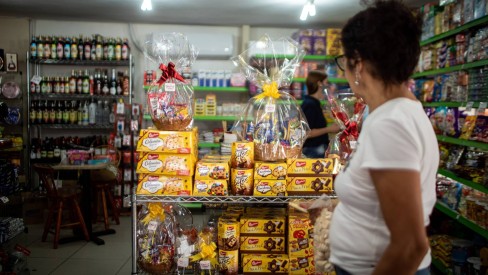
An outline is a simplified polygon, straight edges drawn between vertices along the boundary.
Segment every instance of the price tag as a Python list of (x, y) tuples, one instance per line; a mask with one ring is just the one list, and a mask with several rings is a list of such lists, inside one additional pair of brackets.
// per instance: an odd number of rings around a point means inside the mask
[(266, 104), (265, 108), (265, 112), (268, 113), (274, 113), (276, 109), (276, 105), (274, 104)]
[(164, 86), (164, 90), (167, 92), (172, 92), (176, 91), (176, 84), (174, 83), (165, 83)]
[(148, 231), (153, 232), (155, 232), (157, 228), (158, 224), (158, 222), (156, 221), (150, 221), (148, 225)]
[(351, 149), (354, 150), (356, 149), (357, 145), (357, 141), (349, 141)]
[(203, 270), (211, 270), (211, 266), (210, 261), (206, 260), (207, 261), (200, 261), (200, 268)]
[(478, 110), (477, 109), (478, 114), (484, 114), (487, 107), (487, 102), (480, 102)]
[(5, 204), (9, 202), (9, 199), (7, 197), (3, 196), (1, 198), (0, 196), (0, 200)]
[(185, 268), (189, 266), (189, 258), (185, 257), (180, 257), (182, 258), (178, 258), (177, 263), (178, 267), (183, 267)]
[(31, 78), (31, 82), (33, 82), (35, 84), (40, 84), (41, 80), (42, 82), (42, 77), (39, 76), (39, 75), (35, 75)]
[(466, 106), (466, 110), (467, 112), (471, 111), (472, 108), (474, 103), (472, 102), (467, 102)]
[(117, 102), (117, 106), (116, 113), (119, 114), (124, 114), (125, 110), (124, 111), (125, 107), (125, 106), (123, 102), (119, 102), (118, 104)]

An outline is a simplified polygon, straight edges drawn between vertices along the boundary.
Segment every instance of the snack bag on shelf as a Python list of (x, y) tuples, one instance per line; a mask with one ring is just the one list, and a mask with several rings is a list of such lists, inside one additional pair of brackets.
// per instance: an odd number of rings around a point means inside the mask
[(344, 92), (339, 91), (339, 92), (333, 94), (326, 90), (327, 99), (331, 106), (331, 110), (333, 115), (341, 129), (341, 130), (330, 143), (326, 153), (327, 158), (338, 159), (341, 165), (337, 163), (334, 163), (333, 175), (338, 173), (340, 166), (345, 164), (349, 159), (355, 148), (359, 133), (360, 125), (362, 121), (363, 113), (366, 106), (363, 100), (352, 93), (348, 91)]
[(137, 255), (137, 261), (139, 268), (150, 274), (171, 274), (176, 266), (174, 261), (176, 240), (175, 219), (171, 212), (170, 205), (159, 203), (150, 203), (144, 205), (138, 216), (137, 245), (138, 254)]
[(154, 81), (151, 85), (147, 93), (148, 104), (152, 120), (157, 129), (162, 130), (182, 131), (191, 129), (192, 125), (194, 108), (193, 104), (194, 94), (192, 85), (185, 82), (183, 77), (179, 74), (185, 67), (190, 67), (196, 58), (197, 51), (184, 35), (179, 33), (165, 33), (163, 34), (152, 34), (152, 41), (147, 41), (145, 45), (145, 55), (146, 59), (157, 66), (161, 72), (160, 78)]
[(247, 50), (238, 56), (232, 58), (233, 63), (240, 68), (248, 80), (262, 88), (263, 92), (251, 98), (239, 118), (232, 127), (237, 134), (240, 140), (254, 141), (255, 159), (265, 161), (279, 161), (300, 156), (302, 147), (310, 129), (298, 103), (289, 93), (278, 90), (289, 86), (295, 71), (304, 55), (304, 51), (292, 39), (283, 39), (272, 41), (268, 36), (264, 36)]

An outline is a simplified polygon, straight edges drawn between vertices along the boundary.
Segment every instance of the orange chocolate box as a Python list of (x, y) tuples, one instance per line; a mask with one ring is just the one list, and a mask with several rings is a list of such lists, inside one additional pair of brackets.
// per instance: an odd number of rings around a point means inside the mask
[(302, 159), (287, 159), (287, 175), (290, 176), (294, 175), (298, 175), (302, 176), (307, 175), (315, 176), (322, 175), (326, 176), (331, 174), (333, 170), (333, 160), (328, 158), (316, 159), (309, 159), (306, 158)]
[(169, 153), (178, 154), (189, 154), (193, 153), (195, 146), (196, 142), (195, 133), (192, 131), (167, 131), (149, 130), (145, 129), (140, 131), (139, 139), (137, 143), (137, 147), (136, 151), (141, 152)]
[(229, 175), (230, 171), (229, 167), (228, 162), (222, 161), (217, 161), (201, 160), (197, 162), (195, 170), (195, 179), (204, 180), (224, 180), (229, 179)]
[(240, 220), (240, 230), (241, 236), (248, 234), (249, 235), (259, 234), (276, 235), (284, 235), (286, 230), (285, 217), (263, 217), (255, 216), (251, 217), (247, 216), (243, 216)]
[(286, 178), (287, 172), (287, 167), (286, 163), (282, 162), (262, 162), (258, 161), (255, 163), (254, 172), (254, 179), (257, 180), (261, 179), (272, 180), (283, 180)]
[(227, 180), (197, 180), (197, 178), (194, 182), (194, 186), (193, 193), (194, 196), (227, 196), (228, 194), (228, 184)]
[(287, 195), (286, 188), (286, 181), (282, 180), (255, 180), (254, 183), (254, 188), (253, 195), (256, 196), (285, 196)]
[(194, 171), (194, 157), (191, 155), (184, 155), (155, 153), (143, 152), (140, 156), (139, 161), (137, 165), (136, 173), (141, 174), (152, 174), (165, 175), (188, 176), (192, 176)]
[(331, 177), (288, 177), (286, 181), (287, 181), (286, 188), (287, 192), (291, 195), (296, 194), (300, 194), (323, 193), (330, 193), (334, 191), (333, 178)]
[(285, 252), (286, 242), (286, 237), (282, 236), (240, 236), (240, 251), (244, 253), (249, 252), (274, 253), (278, 253)]
[(288, 274), (290, 265), (289, 264), (289, 259), (287, 255), (270, 254), (266, 255), (254, 254), (247, 254), (242, 257), (242, 266), (244, 275), (249, 274), (261, 274), (265, 273), (276, 274)]
[(190, 177), (169, 176), (159, 175), (141, 174), (138, 181), (137, 194), (142, 195), (192, 195), (192, 178)]

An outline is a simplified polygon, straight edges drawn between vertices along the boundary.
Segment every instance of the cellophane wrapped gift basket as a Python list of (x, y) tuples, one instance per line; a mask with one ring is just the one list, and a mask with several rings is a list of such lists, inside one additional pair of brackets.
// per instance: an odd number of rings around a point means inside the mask
[(184, 35), (179, 33), (164, 33), (162, 34), (153, 34), (151, 39), (145, 43), (145, 54), (146, 60), (153, 64), (159, 64), (159, 70), (161, 70), (161, 76), (152, 83), (147, 92), (147, 97), (150, 114), (153, 122), (157, 129), (161, 130), (176, 131), (180, 131), (192, 129), (194, 106), (194, 92), (191, 83), (186, 83), (184, 79), (179, 73), (183, 68), (190, 67), (195, 60), (197, 55), (197, 51)]
[(362, 122), (363, 115), (366, 105), (362, 99), (356, 95), (349, 89), (332, 92), (325, 90), (327, 99), (330, 105), (331, 111), (336, 122), (341, 128), (340, 132), (336, 134), (335, 138), (331, 140), (326, 155), (327, 157), (337, 160), (334, 164), (334, 170), (333, 174), (337, 174), (350, 158), (356, 147), (357, 141), (359, 134), (360, 126)]
[(232, 127), (237, 134), (239, 139), (253, 141), (256, 160), (265, 161), (282, 161), (288, 158), (296, 158), (301, 156), (302, 145), (306, 139), (310, 129), (298, 103), (292, 95), (280, 89), (289, 87), (295, 70), (299, 65), (305, 53), (296, 42), (288, 38), (272, 41), (268, 36), (264, 36), (252, 44), (250, 48), (232, 59), (234, 63), (242, 72), (248, 80), (262, 89), (261, 93), (251, 98), (239, 118)]

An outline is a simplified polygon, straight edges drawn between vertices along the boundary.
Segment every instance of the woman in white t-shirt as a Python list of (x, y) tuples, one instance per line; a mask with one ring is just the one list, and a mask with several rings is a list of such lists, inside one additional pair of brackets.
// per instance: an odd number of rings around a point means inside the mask
[(353, 92), (365, 100), (369, 108), (369, 117), (364, 122), (356, 150), (344, 171), (337, 176), (335, 186), (340, 202), (334, 212), (330, 229), (331, 261), (336, 267), (337, 274), (429, 274), (431, 259), (426, 229), (436, 200), (435, 189), (435, 180), (439, 156), (436, 137), (420, 103), (408, 89), (406, 83), (416, 66), (420, 51), (421, 20), (415, 17), (407, 7), (396, 1), (378, 1), (349, 20), (342, 31), (342, 42), (345, 55), (336, 59), (338, 66), (343, 70)]

